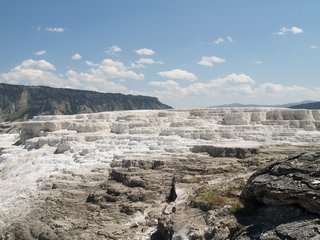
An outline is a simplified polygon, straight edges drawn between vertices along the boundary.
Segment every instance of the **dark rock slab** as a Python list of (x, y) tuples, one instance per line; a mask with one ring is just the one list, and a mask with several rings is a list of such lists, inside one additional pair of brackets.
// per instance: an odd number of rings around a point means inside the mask
[(265, 240), (269, 239), (278, 240), (305, 239), (320, 239), (320, 220), (318, 216), (314, 214), (311, 214), (297, 207), (291, 206), (268, 206), (256, 210), (255, 212), (249, 215), (240, 217), (238, 221), (245, 226), (233, 235), (231, 239), (236, 240), (258, 239)]
[(276, 162), (257, 172), (250, 177), (244, 189), (241, 194), (241, 198), (245, 205), (245, 209), (238, 216), (238, 220), (244, 227), (233, 235), (232, 239), (236, 240), (255, 239), (272, 239), (276, 240), (295, 239), (320, 239), (320, 152), (313, 152), (296, 156), (282, 162)]
[(290, 205), (295, 204), (301, 207), (311, 213), (315, 213), (320, 214), (320, 152), (316, 152), (314, 153), (310, 153), (304, 154), (291, 158), (286, 161), (272, 164), (266, 168), (256, 173), (250, 178), (241, 195), (242, 198), (245, 203), (250, 204), (254, 202), (262, 203), (268, 205)]

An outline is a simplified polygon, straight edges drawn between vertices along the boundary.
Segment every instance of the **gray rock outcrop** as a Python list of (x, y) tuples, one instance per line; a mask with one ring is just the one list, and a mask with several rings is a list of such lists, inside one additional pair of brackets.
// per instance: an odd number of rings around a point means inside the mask
[(310, 213), (315, 213), (320, 214), (320, 152), (310, 153), (291, 158), (285, 162), (273, 164), (263, 170), (258, 172), (252, 176), (242, 194), (243, 199), (247, 202), (257, 201), (267, 205), (271, 205), (275, 206), (280, 205), (290, 205), (294, 204), (298, 205)]
[(236, 233), (233, 238), (238, 240), (247, 239), (320, 239), (320, 152), (313, 152), (300, 155), (289, 159), (283, 162), (278, 162), (274, 163), (260, 171), (256, 172), (248, 181), (244, 189), (241, 194), (241, 198), (247, 207), (243, 210), (247, 213), (239, 216), (239, 222), (246, 226)]

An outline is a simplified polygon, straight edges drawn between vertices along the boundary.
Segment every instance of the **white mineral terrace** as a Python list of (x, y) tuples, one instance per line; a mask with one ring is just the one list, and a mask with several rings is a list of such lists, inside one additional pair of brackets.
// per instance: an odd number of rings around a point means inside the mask
[[(67, 116), (39, 116), (30, 121), (21, 123), (21, 134), (1, 134), (0, 148), (4, 148), (0, 157), (0, 228), (9, 222), (9, 218), (17, 216), (27, 210), (28, 203), (30, 199), (36, 198), (39, 188), (51, 177), (62, 174), (67, 171), (77, 176), (81, 175), (90, 180), (94, 169), (101, 167), (107, 167), (114, 158), (132, 154), (146, 156), (150, 154), (169, 155), (173, 153), (188, 154), (194, 145), (253, 146), (280, 144), (290, 144), (301, 145), (320, 142), (320, 111), (314, 110), (297, 110), (261, 108), (257, 109), (205, 109), (181, 110), (129, 111), (108, 112)], [(11, 145), (20, 139), (23, 144), (19, 146)]]

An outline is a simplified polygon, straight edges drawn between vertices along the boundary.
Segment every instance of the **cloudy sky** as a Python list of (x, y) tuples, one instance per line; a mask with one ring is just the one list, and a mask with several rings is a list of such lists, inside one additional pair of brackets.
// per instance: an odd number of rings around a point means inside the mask
[(320, 100), (320, 1), (274, 0), (263, 1), (247, 0), (136, 0), (54, 0), (50, 1), (36, 0), (3, 0), (0, 5), (0, 82), (27, 85), (42, 85), (111, 92), (156, 96), (162, 101), (174, 107), (202, 107), (233, 102), (271, 104), (307, 100)]

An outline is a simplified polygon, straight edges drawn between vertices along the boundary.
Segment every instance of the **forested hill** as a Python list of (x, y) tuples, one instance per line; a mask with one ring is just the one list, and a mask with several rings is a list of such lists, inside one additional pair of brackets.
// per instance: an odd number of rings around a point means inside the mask
[(311, 103), (301, 104), (292, 106), (289, 108), (296, 109), (320, 109), (320, 102), (313, 102)]
[(38, 86), (29, 86), (15, 85), (0, 83), (0, 121), (5, 121), (26, 120), (38, 115), (75, 114), (108, 111), (123, 110), (146, 109), (167, 109), (171, 107), (162, 103), (155, 97), (127, 95), (116, 93), (104, 93), (89, 91), (57, 88)]

